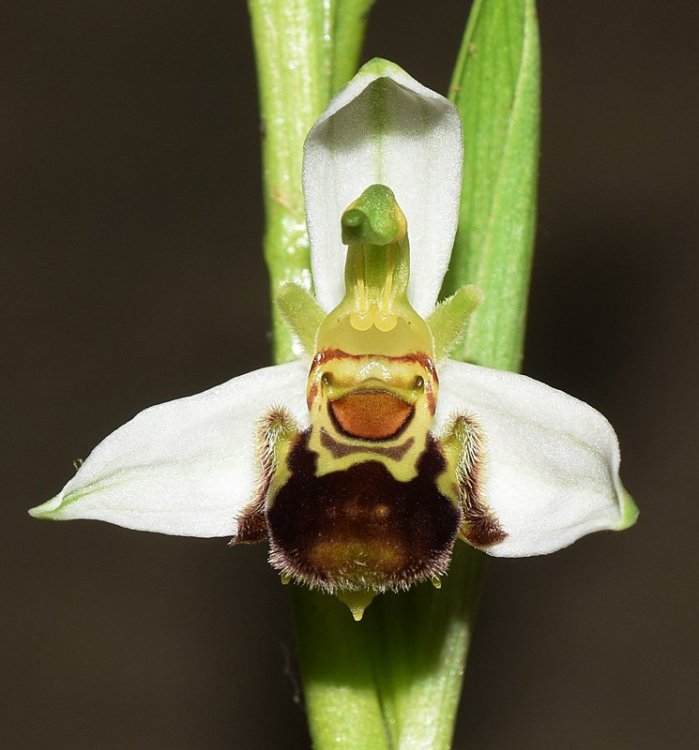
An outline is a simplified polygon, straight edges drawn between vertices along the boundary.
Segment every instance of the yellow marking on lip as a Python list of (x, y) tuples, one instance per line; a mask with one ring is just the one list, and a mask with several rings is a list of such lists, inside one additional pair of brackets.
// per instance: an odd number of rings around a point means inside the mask
[(352, 437), (373, 440), (385, 440), (395, 436), (403, 429), (414, 413), (414, 406), (386, 391), (377, 390), (373, 391), (354, 391), (330, 402), (329, 407), (334, 420), (341, 431)]

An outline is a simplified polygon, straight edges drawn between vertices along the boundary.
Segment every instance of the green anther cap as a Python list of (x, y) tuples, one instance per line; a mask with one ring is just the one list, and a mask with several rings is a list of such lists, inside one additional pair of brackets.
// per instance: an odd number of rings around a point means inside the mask
[(393, 192), (387, 186), (376, 184), (367, 188), (359, 198), (347, 208), (342, 217), (342, 242), (347, 245), (362, 243), (380, 246), (385, 246), (405, 239), (407, 230), (405, 218), (397, 203)]

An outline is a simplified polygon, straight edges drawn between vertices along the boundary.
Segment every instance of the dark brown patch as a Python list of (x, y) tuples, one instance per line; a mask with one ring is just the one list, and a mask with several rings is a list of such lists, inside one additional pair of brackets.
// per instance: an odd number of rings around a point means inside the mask
[(495, 516), (481, 499), (480, 478), (482, 471), (482, 444), (479, 427), (473, 418), (466, 416), (458, 416), (459, 428), (467, 432), (467, 446), (457, 470), (457, 477), (463, 515), (463, 520), (459, 534), (469, 543), (481, 549), (502, 541), (507, 537), (507, 533), (503, 530)]
[(418, 464), (418, 476), (409, 482), (398, 482), (379, 461), (364, 461), (349, 468), (319, 477), (315, 476), (316, 454), (307, 448), (308, 432), (290, 453), (288, 465), (293, 473), (286, 485), (279, 490), (267, 515), (271, 541), (270, 562), (278, 570), (315, 587), (331, 592), (340, 589), (402, 590), (419, 581), (444, 573), (448, 565), (461, 514), (436, 487), (435, 479), (445, 468), (444, 457), (432, 438)]
[(340, 458), (356, 453), (381, 455), (397, 461), (401, 460), (414, 444), (415, 440), (412, 436), (399, 445), (390, 447), (381, 447), (374, 445), (353, 445), (340, 442), (336, 440), (327, 432), (321, 428), (320, 431), (320, 439), (321, 445), (329, 450), (335, 458)]
[(305, 475), (315, 475), (316, 469), (317, 453), (308, 449), (308, 442), (310, 437), (311, 427), (299, 434), (287, 459), (287, 467), (292, 474)]
[(404, 430), (414, 413), (414, 407), (389, 392), (381, 390), (366, 390), (364, 391), (353, 391), (329, 403), (329, 412), (336, 427), (339, 431), (350, 437), (368, 440), (387, 440), (395, 438)]

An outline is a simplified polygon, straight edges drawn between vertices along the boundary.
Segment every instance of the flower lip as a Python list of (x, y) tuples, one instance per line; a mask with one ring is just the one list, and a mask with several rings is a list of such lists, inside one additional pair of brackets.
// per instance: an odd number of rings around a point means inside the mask
[(270, 563), (281, 573), (329, 593), (339, 591), (401, 591), (418, 582), (446, 573), (459, 522), (459, 510), (436, 488), (435, 479), (444, 468), (444, 459), (433, 438), (429, 438), (414, 477), (406, 482), (396, 479), (384, 463), (375, 457), (353, 463), (345, 468), (317, 475), (315, 451), (309, 448), (309, 433), (305, 433), (288, 456), (289, 479), (280, 489), (267, 513), (270, 536)]
[(349, 437), (372, 441), (382, 441), (394, 439), (404, 432), (414, 415), (415, 407), (386, 389), (362, 389), (352, 391), (334, 400), (329, 401), (328, 410), (334, 425), (338, 431)]

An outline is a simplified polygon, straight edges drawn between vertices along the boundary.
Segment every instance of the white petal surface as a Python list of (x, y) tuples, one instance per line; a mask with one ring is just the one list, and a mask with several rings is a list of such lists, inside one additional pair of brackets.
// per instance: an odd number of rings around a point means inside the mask
[(588, 405), (560, 391), (524, 376), (447, 360), (440, 370), (440, 386), (436, 426), (439, 430), (456, 413), (472, 415), (481, 426), (485, 445), (481, 497), (495, 515), (508, 536), (501, 542), (484, 550), (495, 556), (524, 556), (549, 553), (566, 546), (585, 534), (598, 530), (623, 528), (635, 519), (633, 503), (623, 489), (618, 474), (620, 458), (617, 438), (611, 426), (601, 414)]
[(340, 220), (343, 212), (370, 184), (381, 183), (392, 189), (407, 220), (411, 254), (410, 299), (417, 312), (426, 317), (434, 307), (449, 260), (457, 224), (461, 184), (462, 142), (460, 118), (456, 109), (448, 100), (418, 83), (395, 64), (376, 59), (366, 64), (345, 88), (336, 95), (308, 135), (305, 146), (303, 179), (316, 297), (326, 310), (332, 309), (342, 298), (346, 247), (342, 246)]
[(179, 535), (206, 537), (232, 535), (236, 529), (235, 516), (252, 499), (257, 479), (256, 442), (258, 420), (274, 406), (284, 406), (301, 425), (308, 423), (305, 397), (308, 363), (294, 362), (248, 373), (202, 393), (148, 408), (110, 435), (96, 447), (57, 497), (29, 512), (33, 515), (54, 520), (98, 519), (129, 528)]

